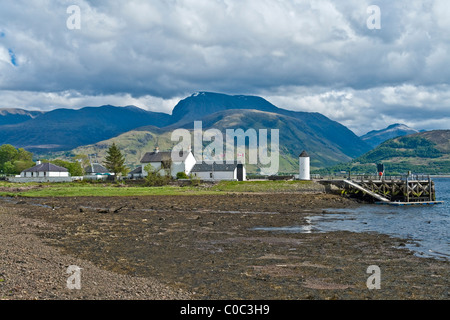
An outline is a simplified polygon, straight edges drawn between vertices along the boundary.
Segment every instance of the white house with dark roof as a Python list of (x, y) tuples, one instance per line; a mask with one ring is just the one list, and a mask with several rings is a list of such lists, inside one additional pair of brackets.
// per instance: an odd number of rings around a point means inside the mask
[(188, 175), (192, 175), (204, 181), (219, 181), (223, 180), (236, 181), (246, 181), (246, 171), (245, 167), (240, 161), (236, 161), (231, 164), (228, 163), (218, 164), (219, 163), (209, 164), (205, 162), (201, 163), (197, 163), (196, 159), (191, 151), (188, 152), (182, 151), (174, 157), (173, 156), (172, 152), (160, 152), (157, 147), (153, 152), (146, 153), (141, 161), (141, 166), (137, 168), (128, 174), (128, 178), (133, 179), (146, 177), (149, 174), (144, 169), (148, 164), (152, 165), (153, 169), (160, 172), (162, 174), (166, 174), (170, 167), (170, 175), (175, 178), (178, 172), (184, 172)]
[[(196, 163), (196, 160), (192, 152), (180, 151), (176, 158), (177, 159), (173, 159), (172, 152), (160, 152), (157, 147), (154, 152), (150, 152), (145, 154), (141, 161), (142, 168), (141, 175), (144, 177), (149, 174), (145, 171), (145, 167), (149, 164), (152, 165), (153, 169), (160, 172), (163, 176), (170, 168), (170, 173), (172, 177), (176, 177), (177, 173), (184, 172), (189, 175), (192, 169)], [(136, 171), (137, 174), (137, 168)]]
[(204, 162), (196, 164), (192, 169), (191, 174), (200, 179), (206, 181), (222, 181), (226, 180), (231, 181), (246, 181), (246, 170), (244, 165), (240, 161), (236, 161), (231, 164), (224, 162), (223, 164), (215, 163), (209, 164)]
[(15, 178), (10, 178), (11, 182), (72, 182), (68, 169), (49, 163), (42, 163), (38, 160), (36, 166), (28, 169), (21, 172), (20, 176), (16, 176)]
[(67, 178), (65, 177), (70, 177), (68, 169), (49, 163), (42, 163), (38, 161), (36, 166), (33, 167), (26, 170), (22, 171), (20, 176), (26, 178), (35, 178), (62, 177)]

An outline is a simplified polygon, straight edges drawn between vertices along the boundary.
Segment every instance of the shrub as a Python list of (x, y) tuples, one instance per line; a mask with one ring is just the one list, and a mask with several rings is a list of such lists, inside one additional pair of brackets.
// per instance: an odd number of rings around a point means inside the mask
[(159, 171), (154, 169), (150, 164), (143, 169), (148, 172), (148, 176), (145, 178), (147, 187), (148, 186), (162, 186), (167, 185), (172, 181), (172, 177), (169, 174), (165, 175), (161, 175)]
[(189, 178), (185, 172), (178, 172), (176, 176), (176, 177), (178, 180), (183, 179), (189, 179)]
[(196, 176), (191, 174), (189, 178), (191, 181), (191, 185), (194, 186), (199, 186), (201, 182), (200, 178), (199, 178)]

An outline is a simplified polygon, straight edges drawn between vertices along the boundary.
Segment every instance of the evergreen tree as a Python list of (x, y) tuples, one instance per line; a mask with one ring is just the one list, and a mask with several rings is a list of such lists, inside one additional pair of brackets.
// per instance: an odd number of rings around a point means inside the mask
[(128, 171), (127, 167), (124, 165), (125, 161), (125, 159), (120, 150), (116, 145), (114, 142), (111, 147), (108, 149), (104, 164), (105, 164), (105, 167), (117, 176), (121, 174), (126, 175)]

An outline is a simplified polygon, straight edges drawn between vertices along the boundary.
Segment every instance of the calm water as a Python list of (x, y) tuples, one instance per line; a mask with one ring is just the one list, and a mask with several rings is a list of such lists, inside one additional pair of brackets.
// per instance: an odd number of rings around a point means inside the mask
[(415, 244), (407, 244), (406, 247), (415, 252), (416, 256), (431, 257), (450, 261), (450, 239), (449, 235), (450, 219), (450, 178), (435, 178), (437, 200), (446, 202), (442, 205), (426, 206), (415, 206), (397, 207), (381, 205), (366, 205), (353, 209), (332, 209), (324, 210), (333, 214), (322, 214), (309, 217), (307, 226), (287, 226), (283, 228), (255, 228), (259, 230), (270, 230), (276, 232), (298, 232), (303, 233), (320, 232), (341, 231), (364, 232), (375, 232), (412, 240)]

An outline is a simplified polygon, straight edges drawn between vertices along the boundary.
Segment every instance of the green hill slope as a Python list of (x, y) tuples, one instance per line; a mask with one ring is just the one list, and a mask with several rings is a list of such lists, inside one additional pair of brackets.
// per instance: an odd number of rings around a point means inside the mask
[(375, 164), (380, 163), (385, 164), (386, 174), (403, 174), (408, 172), (428, 174), (450, 174), (450, 130), (436, 130), (409, 135), (392, 139), (383, 143), (373, 150), (357, 158), (351, 162), (331, 167), (325, 170), (321, 170), (320, 173), (327, 173), (352, 170), (352, 173), (375, 173), (376, 169)]

